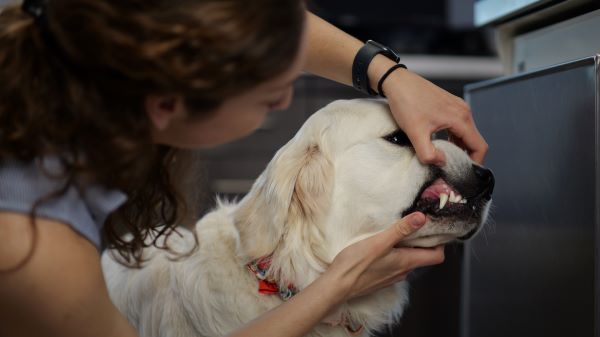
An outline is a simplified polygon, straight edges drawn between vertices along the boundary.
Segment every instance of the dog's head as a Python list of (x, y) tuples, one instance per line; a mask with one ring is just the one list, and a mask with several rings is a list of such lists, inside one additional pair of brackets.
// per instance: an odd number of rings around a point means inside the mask
[(333, 102), (316, 113), (307, 121), (293, 139), (278, 152), (241, 204), (236, 219), (242, 235), (242, 246), (247, 258), (254, 258), (282, 250), (292, 255), (299, 254), (315, 268), (326, 265), (339, 251), (352, 242), (386, 228), (410, 212), (420, 211), (426, 214), (428, 220), (424, 227), (399, 244), (409, 246), (429, 247), (472, 236), (485, 220), (495, 180), (490, 171), (474, 164), (465, 152), (450, 142), (435, 139), (434, 145), (445, 153), (448, 162), (442, 167), (421, 165), (407, 137), (399, 130), (385, 102), (377, 100), (350, 100)]

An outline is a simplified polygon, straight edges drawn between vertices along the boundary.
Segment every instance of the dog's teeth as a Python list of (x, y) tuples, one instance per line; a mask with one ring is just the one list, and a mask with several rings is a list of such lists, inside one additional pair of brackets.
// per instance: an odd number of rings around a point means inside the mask
[(467, 202), (467, 200), (465, 199), (463, 199), (459, 201), (459, 203), (464, 204), (468, 203)]
[(440, 201), (439, 208), (440, 210), (443, 209), (447, 202), (449, 197), (448, 194), (444, 193), (440, 194)]
[(453, 203), (455, 203), (459, 201), (460, 200), (456, 194), (455, 195), (454, 191), (451, 191), (449, 197), (449, 201)]

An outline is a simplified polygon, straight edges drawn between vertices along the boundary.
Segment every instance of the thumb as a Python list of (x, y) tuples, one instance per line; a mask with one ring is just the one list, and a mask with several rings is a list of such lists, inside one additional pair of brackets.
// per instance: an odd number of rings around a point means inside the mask
[(425, 137), (423, 132), (411, 132), (407, 134), (416, 152), (416, 154), (420, 162), (424, 164), (431, 164), (441, 166), (445, 164), (446, 159), (444, 153), (435, 147), (431, 141), (430, 137)]
[(418, 230), (424, 225), (426, 221), (426, 217), (423, 213), (419, 212), (415, 212), (406, 216), (383, 232), (386, 232), (385, 236), (389, 247), (393, 247), (399, 241), (407, 237)]

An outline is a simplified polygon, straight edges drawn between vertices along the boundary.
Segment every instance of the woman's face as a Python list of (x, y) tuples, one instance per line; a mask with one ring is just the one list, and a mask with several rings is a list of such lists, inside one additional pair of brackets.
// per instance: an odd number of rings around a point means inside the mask
[(147, 97), (146, 102), (146, 110), (153, 124), (152, 135), (154, 143), (169, 145), (180, 148), (203, 148), (225, 143), (250, 134), (262, 124), (269, 111), (286, 109), (290, 104), (293, 94), (293, 83), (300, 73), (305, 61), (306, 51), (306, 32), (304, 32), (298, 54), (289, 69), (277, 77), (257, 85), (256, 87), (224, 101), (221, 106), (207, 117), (197, 121), (189, 118), (182, 99), (178, 97)]

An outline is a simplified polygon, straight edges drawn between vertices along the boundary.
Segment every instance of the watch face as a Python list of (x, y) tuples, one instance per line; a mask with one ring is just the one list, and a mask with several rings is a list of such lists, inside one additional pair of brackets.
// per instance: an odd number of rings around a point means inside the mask
[(400, 61), (400, 58), (398, 54), (397, 54), (392, 50), (388, 48), (386, 48), (386, 49), (389, 54), (386, 55), (395, 62), (397, 62), (396, 63)]
[(389, 48), (379, 43), (372, 40), (368, 40), (365, 44), (370, 44), (380, 49), (381, 49), (381, 54), (389, 58), (395, 62), (399, 62), (401, 60), (400, 59), (399, 55)]
[(372, 40), (369, 40), (365, 43), (370, 44), (382, 49), (387, 49), (387, 47), (386, 47), (381, 44), (377, 42)]

